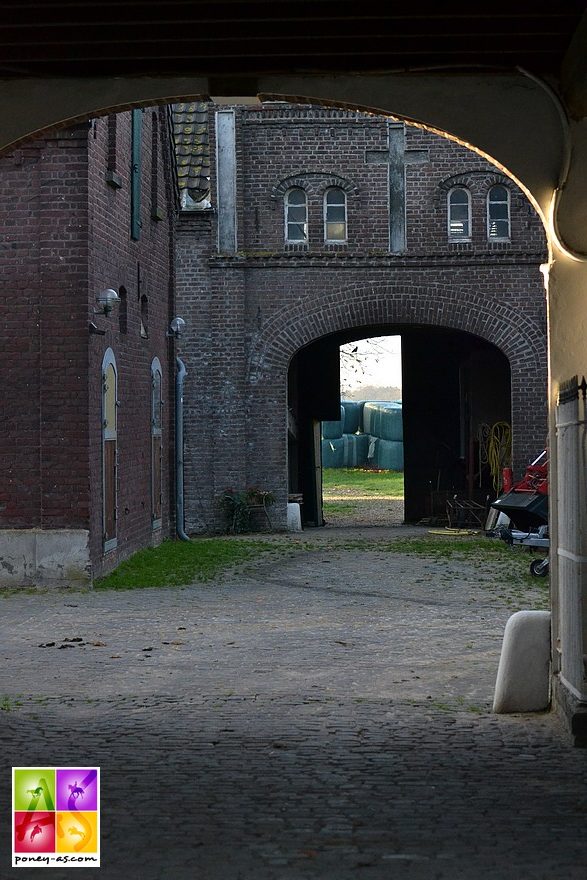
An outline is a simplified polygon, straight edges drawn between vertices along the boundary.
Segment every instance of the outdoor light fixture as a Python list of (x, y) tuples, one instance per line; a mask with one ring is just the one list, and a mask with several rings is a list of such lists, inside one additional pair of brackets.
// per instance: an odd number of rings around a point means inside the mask
[(181, 336), (186, 324), (183, 318), (179, 317), (175, 317), (170, 324), (169, 331), (167, 335), (173, 337), (178, 338)]
[(109, 288), (100, 292), (96, 298), (99, 308), (94, 310), (94, 314), (104, 314), (107, 318), (116, 304), (120, 302), (120, 298), (116, 290)]

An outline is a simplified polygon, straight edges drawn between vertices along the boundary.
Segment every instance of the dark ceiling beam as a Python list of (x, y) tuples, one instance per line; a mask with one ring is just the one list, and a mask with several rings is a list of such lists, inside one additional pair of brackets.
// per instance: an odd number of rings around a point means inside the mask
[(570, 115), (579, 119), (587, 116), (587, 14), (586, 12), (574, 34), (567, 52), (563, 60), (561, 75), (561, 87)]
[[(57, 23), (103, 21), (182, 21), (276, 20), (335, 21), (347, 18), (354, 20), (378, 18), (398, 21), (415, 21), (462, 20), (481, 23), (504, 17), (513, 21), (538, 19), (545, 21), (570, 18), (583, 13), (585, 7), (581, 0), (567, 0), (562, 7), (541, 8), (532, 0), (509, 2), (505, 0), (493, 0), (490, 6), (468, 5), (458, 2), (419, 2), (406, 11), (386, 0), (371, 0), (360, 5), (354, 0), (253, 0), (191, 0), (163, 2), (159, 0), (105, 0), (96, 3), (89, 0), (78, 0), (55, 2), (48, 0), (4, 0), (2, 7), (4, 17), (31, 24), (47, 22)], [(34, 11), (36, 19), (30, 18)]]
[(568, 0), (553, 11), (540, 11), (540, 5), (528, 0), (514, 3), (496, 0), (490, 6), (467, 9), (461, 2), (415, 3), (405, 13), (387, 0), (295, 0), (219, 0), (215, 2), (192, 0), (55, 0), (9, 0), (0, 5), (0, 76), (137, 76), (241, 74), (251, 76), (268, 73), (381, 72), (434, 68), (510, 70), (517, 66), (529, 67), (536, 75), (556, 75), (584, 9), (584, 0)]

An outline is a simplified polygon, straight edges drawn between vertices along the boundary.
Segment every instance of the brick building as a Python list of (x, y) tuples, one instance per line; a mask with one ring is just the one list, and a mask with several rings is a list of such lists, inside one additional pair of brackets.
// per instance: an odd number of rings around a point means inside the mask
[[(3, 429), (0, 441), (0, 583), (73, 583), (107, 571), (138, 548), (154, 543), (169, 533), (174, 361), (173, 341), (166, 336), (173, 313), (173, 229), (178, 197), (171, 157), (171, 123), (168, 109), (144, 109), (105, 117), (32, 140), (0, 159), (1, 292), (4, 336), (0, 352), (3, 381)], [(112, 289), (120, 299), (111, 310), (99, 304), (100, 294)]]
[(321, 523), (318, 420), (339, 418), (338, 348), (341, 343), (369, 335), (402, 334), (406, 520), (429, 514), (430, 487), (475, 494), (475, 429), (482, 422), (506, 420), (512, 423), (515, 474), (544, 447), (546, 432), (546, 369), (545, 298), (540, 269), (547, 251), (541, 222), (521, 190), (501, 171), (478, 154), (425, 130), (379, 117), (341, 110), (270, 103), (261, 106), (212, 108), (194, 104), (176, 105), (174, 113), (183, 207), (177, 230), (177, 311), (187, 320), (188, 332), (180, 347), (188, 372), (186, 391), (186, 530), (205, 531), (218, 526), (218, 497), (226, 487), (258, 486), (276, 493), (275, 523), (284, 525), (288, 492), (302, 492), (306, 523)]
[[(478, 155), (432, 133), (383, 118), (340, 110), (272, 104), (222, 109), (187, 103), (174, 108), (175, 161), (171, 153), (172, 114), (165, 108), (114, 114), (28, 142), (0, 160), (2, 259), (0, 263), (5, 336), (0, 355), (5, 378), (0, 491), (1, 583), (70, 582), (103, 573), (139, 548), (156, 543), (170, 532), (173, 482), (175, 340), (167, 334), (171, 319), (179, 313), (188, 324), (179, 349), (188, 369), (185, 393), (186, 530), (206, 532), (220, 527), (218, 498), (226, 487), (259, 486), (276, 493), (275, 525), (284, 525), (288, 493), (302, 493), (306, 523), (321, 523), (319, 421), (339, 416), (339, 344), (365, 335), (402, 335), (406, 504), (407, 520), (428, 514), (430, 487), (472, 493), (475, 431), (479, 422), (512, 421), (516, 471), (542, 448), (546, 431), (546, 355), (544, 294), (539, 267), (546, 251), (541, 224), (522, 192), (501, 172)], [(110, 312), (97, 302), (105, 290), (113, 290), (120, 300)]]

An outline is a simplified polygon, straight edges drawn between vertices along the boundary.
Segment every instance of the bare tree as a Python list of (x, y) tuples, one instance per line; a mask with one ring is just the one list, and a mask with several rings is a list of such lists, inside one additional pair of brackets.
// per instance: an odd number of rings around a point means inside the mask
[(373, 366), (388, 358), (394, 353), (390, 344), (391, 337), (376, 337), (372, 338), (354, 341), (340, 347), (340, 362), (341, 392), (348, 397), (358, 386), (365, 384), (365, 391), (369, 387), (361, 380), (371, 379), (370, 387), (388, 388), (398, 392), (397, 396), (401, 397), (401, 390), (395, 386), (385, 386), (381, 383), (375, 384), (372, 379)]

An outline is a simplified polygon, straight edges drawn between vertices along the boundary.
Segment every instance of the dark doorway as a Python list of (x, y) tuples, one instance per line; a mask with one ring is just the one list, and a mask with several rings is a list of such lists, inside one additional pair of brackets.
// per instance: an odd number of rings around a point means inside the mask
[(407, 328), (402, 333), (402, 351), (405, 493), (405, 522), (417, 522), (424, 518), (440, 518), (445, 514), (447, 501), (455, 495), (484, 504), (488, 495), (495, 495), (490, 469), (483, 465), (483, 452), (480, 448), (480, 432), (484, 425), (492, 426), (502, 422), (511, 425), (511, 398), (509, 361), (496, 347), (470, 334), (434, 328)]
[(336, 336), (329, 336), (316, 341), (296, 354), (290, 365), (288, 380), (288, 473), (290, 498), (300, 498), (302, 523), (307, 526), (320, 526), (324, 524), (322, 509), (321, 458), (320, 450), (321, 438), (321, 422), (340, 418), (340, 387), (339, 342)]
[[(424, 519), (441, 520), (446, 514), (446, 502), (456, 496), (483, 505), (488, 497), (496, 494), (489, 468), (484, 464), (480, 438), (484, 427), (500, 423), (511, 425), (511, 394), (509, 361), (495, 346), (471, 334), (442, 328), (379, 326), (360, 329), (361, 336), (402, 335), (404, 477), (405, 485), (404, 517), (406, 522), (418, 522)], [(291, 360), (288, 384), (288, 458), (290, 498), (302, 501), (302, 521), (305, 526), (323, 526), (320, 439), (320, 422), (340, 419), (339, 346), (360, 336), (356, 329), (324, 337), (302, 349)]]

